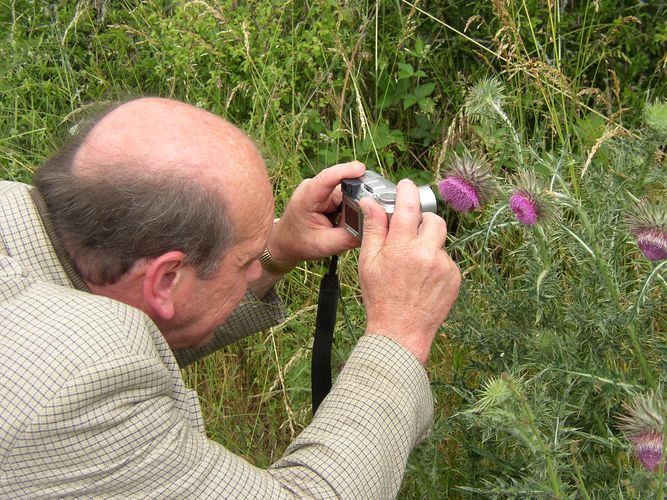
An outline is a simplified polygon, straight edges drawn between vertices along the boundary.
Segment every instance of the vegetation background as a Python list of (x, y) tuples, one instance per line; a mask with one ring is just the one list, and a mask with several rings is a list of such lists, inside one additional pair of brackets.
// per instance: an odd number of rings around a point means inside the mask
[[(632, 443), (617, 429), (616, 418), (633, 395), (654, 389), (661, 395), (667, 369), (665, 263), (650, 263), (639, 251), (623, 220), (633, 200), (642, 197), (656, 203), (666, 200), (665, 141), (650, 125), (666, 119), (663, 104), (667, 88), (667, 7), (663, 1), (567, 0), (418, 1), (280, 0), (86, 0), (54, 1), (0, 0), (0, 178), (26, 182), (93, 103), (140, 95), (157, 95), (180, 99), (224, 116), (248, 131), (262, 147), (275, 188), (278, 214), (296, 185), (326, 166), (355, 158), (395, 181), (406, 175), (421, 184), (441, 181), (455, 153), (484, 155), (500, 185), (490, 204), (470, 215), (442, 209), (450, 231), (449, 246), (465, 277), (459, 301), (434, 343), (429, 370), (437, 406), (433, 435), (411, 455), (401, 498), (531, 497), (626, 498), (665, 496), (663, 467), (652, 474), (632, 456)], [(304, 263), (279, 285), (291, 315), (287, 323), (232, 346), (183, 372), (188, 382), (199, 391), (210, 437), (259, 466), (269, 466), (310, 420), (309, 363), (321, 263)], [(519, 225), (506, 205), (514, 173), (531, 170), (559, 199), (560, 223), (532, 228)], [(356, 272), (357, 252), (349, 252), (340, 262), (343, 291), (334, 357), (338, 367), (363, 331), (364, 320)]]

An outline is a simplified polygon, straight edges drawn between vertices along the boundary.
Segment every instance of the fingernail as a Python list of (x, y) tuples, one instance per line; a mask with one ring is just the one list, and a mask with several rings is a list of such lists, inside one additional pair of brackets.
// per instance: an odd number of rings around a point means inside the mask
[(406, 179), (402, 179), (399, 183), (407, 183), (414, 184), (414, 183), (411, 179), (405, 178)]

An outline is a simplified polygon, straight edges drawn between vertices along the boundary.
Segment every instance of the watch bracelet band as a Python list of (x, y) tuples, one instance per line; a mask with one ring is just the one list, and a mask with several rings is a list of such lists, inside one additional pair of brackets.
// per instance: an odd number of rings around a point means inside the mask
[(276, 261), (270, 253), (268, 248), (264, 248), (263, 252), (259, 259), (261, 266), (267, 271), (278, 274), (285, 274), (291, 271), (296, 266), (287, 266), (280, 263)]

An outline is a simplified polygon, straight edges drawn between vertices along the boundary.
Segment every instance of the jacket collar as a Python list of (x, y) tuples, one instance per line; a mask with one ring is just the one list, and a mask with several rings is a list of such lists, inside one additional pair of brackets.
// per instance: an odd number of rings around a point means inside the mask
[(36, 187), (30, 187), (30, 195), (44, 227), (46, 233), (65, 272), (70, 280), (74, 288), (80, 291), (86, 292), (90, 292), (89, 288), (77, 270), (74, 264), (62, 245), (52, 224), (48, 207), (45, 200)]

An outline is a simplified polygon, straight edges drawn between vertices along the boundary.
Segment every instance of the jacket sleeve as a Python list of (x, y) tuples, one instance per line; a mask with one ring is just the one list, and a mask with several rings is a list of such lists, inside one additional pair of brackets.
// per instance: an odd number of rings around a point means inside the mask
[(395, 497), (399, 491), (410, 450), (429, 434), (433, 416), (433, 404), (430, 386), (425, 370), (413, 354), (387, 337), (376, 335), (364, 335), (359, 341), (338, 377), (331, 391), (320, 406), (312, 422), (288, 448), (284, 457), (271, 467), (274, 477), (296, 485), (295, 490), (304, 496), (319, 498), (382, 499)]
[(354, 350), (331, 392), (320, 408), (312, 423), (288, 449), (284, 457), (268, 469), (259, 469), (208, 438), (191, 416), (199, 411), (194, 393), (189, 404), (186, 397), (173, 398), (174, 389), (178, 384), (170, 371), (153, 357), (137, 354), (126, 354), (104, 359), (71, 378), (39, 412), (16, 439), (0, 473), (0, 493), (7, 498), (67, 497), (172, 498), (392, 498), (397, 494), (410, 450), (426, 433), (432, 419), (432, 402), (427, 376), (418, 361), (403, 348), (385, 337), (364, 336)]
[(265, 330), (284, 321), (286, 316), (284, 305), (273, 288), (261, 299), (257, 298), (251, 291), (247, 292), (244, 298), (224, 324), (217, 328), (210, 343), (203, 347), (182, 349), (175, 351), (174, 354), (180, 367), (182, 368), (199, 360), (229, 344), (233, 343), (254, 333)]

